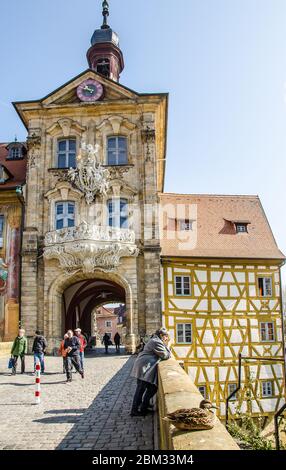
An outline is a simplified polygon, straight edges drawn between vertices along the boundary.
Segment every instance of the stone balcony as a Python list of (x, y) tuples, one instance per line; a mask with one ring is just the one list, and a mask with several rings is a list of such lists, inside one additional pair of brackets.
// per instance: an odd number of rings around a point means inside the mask
[(69, 272), (77, 270), (82, 270), (86, 273), (94, 272), (98, 267), (108, 271), (114, 270), (120, 263), (121, 257), (137, 256), (139, 251), (135, 243), (135, 232), (128, 229), (115, 228), (107, 226), (100, 226), (83, 222), (78, 226), (61, 229), (47, 233), (45, 237), (44, 246), (44, 257), (47, 259), (58, 259), (62, 268)]

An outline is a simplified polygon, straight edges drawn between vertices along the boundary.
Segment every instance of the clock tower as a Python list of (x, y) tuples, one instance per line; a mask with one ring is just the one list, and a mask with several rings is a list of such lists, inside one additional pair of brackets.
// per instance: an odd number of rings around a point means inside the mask
[(109, 8), (109, 4), (107, 0), (104, 0), (102, 4), (103, 10), (103, 23), (100, 29), (96, 29), (91, 39), (91, 46), (87, 53), (87, 58), (90, 68), (96, 72), (108, 78), (117, 82), (119, 81), (120, 74), (124, 68), (124, 61), (122, 52), (119, 46), (119, 38), (117, 34), (108, 24)]

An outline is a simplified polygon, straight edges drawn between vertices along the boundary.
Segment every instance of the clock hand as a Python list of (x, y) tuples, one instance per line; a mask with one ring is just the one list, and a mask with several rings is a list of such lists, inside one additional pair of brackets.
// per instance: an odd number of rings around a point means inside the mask
[(94, 88), (90, 88), (90, 87), (86, 85), (84, 88), (85, 91), (87, 91), (92, 94), (94, 90), (92, 89)]

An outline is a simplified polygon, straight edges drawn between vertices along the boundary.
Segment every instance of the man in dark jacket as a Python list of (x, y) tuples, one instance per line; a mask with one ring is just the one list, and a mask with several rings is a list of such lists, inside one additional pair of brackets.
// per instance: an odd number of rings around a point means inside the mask
[(45, 371), (44, 355), (47, 347), (47, 342), (45, 338), (38, 329), (35, 333), (36, 336), (35, 336), (33, 344), (32, 351), (34, 354), (34, 370), (36, 369), (36, 365), (38, 361), (40, 362), (42, 375)]
[(147, 413), (151, 398), (156, 394), (158, 387), (158, 365), (161, 360), (166, 360), (171, 357), (171, 353), (168, 347), (169, 337), (168, 331), (164, 328), (157, 330), (155, 334), (146, 344), (142, 352), (140, 352), (134, 364), (131, 376), (137, 378), (137, 386), (132, 405), (131, 416), (145, 416)]
[(105, 354), (108, 354), (108, 347), (110, 344), (110, 337), (106, 332), (105, 335), (103, 337), (102, 342), (104, 343), (105, 349)]
[(78, 337), (73, 335), (73, 331), (69, 329), (67, 333), (68, 337), (64, 340), (64, 348), (67, 354), (66, 357), (66, 368), (67, 382), (72, 382), (72, 374), (71, 369), (73, 365), (78, 373), (84, 378), (84, 373), (80, 361), (80, 357), (79, 352), (80, 354), (81, 345), (80, 341)]
[(114, 337), (114, 341), (116, 348), (116, 352), (119, 353), (120, 353), (120, 344), (121, 338), (118, 332), (117, 331)]

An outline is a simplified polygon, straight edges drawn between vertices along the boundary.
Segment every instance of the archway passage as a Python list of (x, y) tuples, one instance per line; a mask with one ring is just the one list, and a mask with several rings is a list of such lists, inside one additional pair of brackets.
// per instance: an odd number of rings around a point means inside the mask
[(63, 294), (63, 323), (64, 329), (63, 333), (69, 329), (81, 328), (83, 332), (89, 336), (93, 333), (91, 331), (92, 319), (92, 313), (96, 307), (109, 303), (116, 303), (125, 304), (126, 302), (124, 288), (115, 282), (104, 279), (86, 279), (88, 280), (79, 281), (68, 287)]

